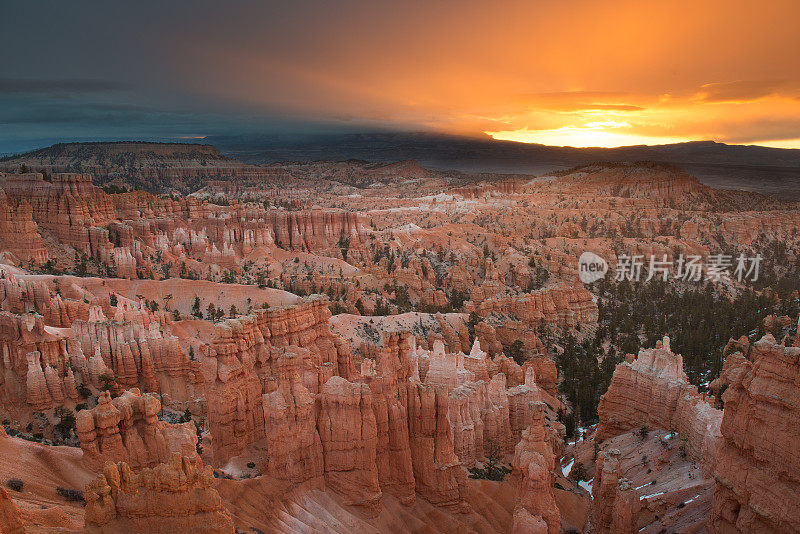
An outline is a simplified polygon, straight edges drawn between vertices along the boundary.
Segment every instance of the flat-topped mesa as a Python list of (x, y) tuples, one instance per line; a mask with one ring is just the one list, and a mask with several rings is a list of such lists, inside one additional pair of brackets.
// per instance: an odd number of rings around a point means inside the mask
[(701, 461), (705, 473), (710, 474), (713, 468), (719, 443), (722, 412), (713, 408), (713, 399), (700, 394), (695, 386), (690, 385), (682, 367), (682, 357), (672, 353), (667, 336), (652, 349), (641, 349), (636, 360), (619, 364), (615, 370), (607, 392), (602, 396), (598, 408), (599, 421), (595, 439), (602, 441), (629, 431), (643, 427), (677, 431), (687, 442), (687, 451), (694, 458)]
[(795, 428), (800, 408), (800, 347), (787, 347), (777, 343), (772, 335), (766, 335), (752, 346), (749, 361), (745, 361), (737, 373), (732, 374), (730, 383), (722, 397), (725, 407), (721, 427), (722, 437), (718, 460), (714, 474), (715, 484), (711, 515), (707, 527), (711, 533), (745, 532), (800, 532), (800, 461), (800, 436)]
[(203, 466), (194, 459), (175, 455), (167, 461), (134, 473), (126, 462), (106, 463), (102, 473), (85, 488), (86, 503), (85, 526), (89, 532), (147, 532), (169, 534), (177, 532), (200, 532), (210, 534), (233, 534), (235, 530), (231, 515), (224, 507), (215, 487), (212, 466)]
[(156, 395), (148, 393), (142, 394), (134, 388), (113, 399), (105, 391), (98, 399), (98, 405), (92, 409), (80, 410), (77, 415), (77, 430), (84, 456), (84, 462), (92, 468), (98, 468), (108, 461), (125, 461), (134, 468), (153, 466), (168, 460), (175, 452), (193, 458), (197, 458), (196, 448), (197, 442), (196, 429), (192, 423), (174, 424), (158, 421), (157, 416), (161, 409), (161, 403)]
[[(523, 432), (521, 441), (517, 444), (512, 465), (515, 476), (519, 482), (515, 503), (513, 532), (524, 532), (523, 525), (535, 524), (537, 529), (541, 529), (541, 522), (545, 523), (547, 529), (539, 531), (554, 534), (560, 533), (561, 517), (553, 492), (555, 460), (548, 429), (545, 422), (545, 403), (534, 403), (531, 425)], [(536, 518), (532, 523), (531, 517)]]
[(616, 162), (612, 163), (596, 163), (574, 168), (563, 174), (554, 183), (561, 187), (569, 187), (577, 193), (590, 193), (596, 196), (615, 196), (649, 201), (658, 206), (673, 205), (709, 206), (714, 204), (714, 191), (680, 168), (661, 163), (627, 162)]

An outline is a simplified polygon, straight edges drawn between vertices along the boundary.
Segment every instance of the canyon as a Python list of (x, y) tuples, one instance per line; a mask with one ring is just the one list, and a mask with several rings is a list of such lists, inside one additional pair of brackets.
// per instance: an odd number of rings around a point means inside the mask
[[(0, 177), (0, 444), (0, 531), (11, 532), (85, 531), (90, 532), (548, 532), (792, 532), (800, 530), (794, 418), (800, 410), (800, 342), (794, 285), (784, 290), (800, 251), (798, 205), (753, 193), (713, 189), (675, 166), (651, 163), (592, 164), (542, 176), (471, 174), (426, 169), (416, 162), (368, 163), (357, 161), (246, 165), (207, 145), (92, 143), (61, 145), (2, 162)], [(692, 348), (670, 322), (625, 332), (625, 323), (609, 324), (606, 287), (579, 282), (576, 259), (587, 249), (605, 259), (612, 280), (623, 255), (698, 256), (705, 262), (724, 251), (786, 257), (753, 289), (731, 276), (706, 290), (730, 299), (756, 292), (770, 303), (754, 331), (743, 331), (744, 315), (763, 310), (734, 310), (740, 326), (726, 335), (698, 372), (675, 347)], [(589, 366), (568, 359), (593, 346), (604, 354)], [(573, 398), (568, 391), (591, 381), (592, 393)], [(574, 368), (596, 369), (576, 380)], [(663, 309), (655, 315), (669, 316), (682, 310)]]

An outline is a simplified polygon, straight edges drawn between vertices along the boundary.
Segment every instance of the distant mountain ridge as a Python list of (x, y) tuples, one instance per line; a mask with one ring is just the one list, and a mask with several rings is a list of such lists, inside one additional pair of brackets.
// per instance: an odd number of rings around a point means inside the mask
[(15, 170), (24, 164), (32, 170), (44, 169), (55, 172), (85, 172), (93, 174), (97, 183), (122, 181), (156, 192), (173, 188), (187, 192), (198, 189), (210, 180), (242, 177), (273, 181), (280, 178), (263, 165), (278, 162), (342, 162), (357, 160), (383, 166), (388, 173), (402, 169), (402, 174), (422, 176), (426, 169), (462, 172), (472, 174), (517, 174), (538, 175), (598, 162), (651, 161), (678, 165), (708, 186), (758, 192), (789, 200), (800, 200), (800, 150), (752, 146), (729, 145), (710, 141), (689, 142), (669, 145), (608, 148), (583, 148), (559, 147), (426, 133), (365, 133), (288, 137), (263, 136), (207, 137), (204, 144), (137, 141), (63, 143), (14, 156), (0, 158), (0, 170)]
[(488, 137), (474, 138), (430, 133), (366, 133), (356, 134), (322, 135), (300, 139), (257, 136), (209, 137), (204, 140), (219, 147), (222, 152), (245, 162), (258, 164), (283, 161), (340, 160), (357, 159), (378, 162), (413, 160), (430, 169), (455, 170), (472, 173), (541, 174), (597, 162), (648, 161), (668, 163), (680, 166), (706, 184), (714, 187), (755, 191), (781, 198), (800, 200), (800, 149), (785, 149), (757, 146), (731, 145), (710, 141), (699, 141), (653, 146), (644, 145), (613, 148), (587, 148), (559, 147), (495, 140)]
[(499, 163), (530, 163), (541, 162), (578, 164), (599, 161), (621, 161), (650, 160), (677, 163), (800, 167), (800, 149), (787, 149), (748, 145), (732, 145), (710, 141), (697, 141), (660, 145), (641, 145), (612, 148), (587, 148), (561, 147), (496, 140), (489, 137), (467, 137), (427, 133), (376, 133), (372, 134), (332, 134), (289, 139), (262, 136), (210, 137), (204, 139), (223, 151), (249, 163), (264, 163), (294, 160), (331, 160), (362, 159), (370, 161), (387, 161), (416, 160), (425, 164), (429, 161), (468, 161), (479, 159)]
[(266, 178), (265, 172), (261, 167), (245, 164), (222, 154), (215, 146), (204, 144), (165, 143), (125, 141), (110, 142), (62, 143), (23, 154), (0, 159), (0, 171), (18, 171), (23, 165), (32, 171), (88, 173), (97, 184), (111, 183), (137, 187), (153, 192), (163, 192), (173, 189), (190, 192), (202, 187), (208, 180), (235, 177)]

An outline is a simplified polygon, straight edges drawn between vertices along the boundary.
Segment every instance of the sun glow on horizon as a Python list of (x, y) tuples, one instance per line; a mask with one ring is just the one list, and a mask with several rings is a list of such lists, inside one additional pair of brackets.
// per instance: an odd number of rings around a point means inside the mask
[(608, 148), (637, 145), (653, 145), (677, 143), (695, 140), (684, 138), (638, 135), (638, 134), (615, 131), (624, 128), (629, 128), (630, 124), (618, 121), (599, 121), (587, 123), (582, 126), (565, 126), (557, 129), (535, 130), (524, 128), (516, 130), (496, 131), (490, 131), (484, 132), (494, 139), (544, 145), (583, 148), (595, 147)]

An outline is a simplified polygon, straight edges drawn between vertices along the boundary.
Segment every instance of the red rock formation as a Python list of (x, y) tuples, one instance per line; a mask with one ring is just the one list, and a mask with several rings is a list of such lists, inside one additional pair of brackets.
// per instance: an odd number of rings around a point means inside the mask
[(316, 424), (314, 402), (314, 398), (301, 382), (299, 372), (299, 358), (295, 352), (286, 351), (282, 356), (277, 355), (273, 356), (276, 367), (281, 369), (277, 379), (280, 383), (275, 390), (263, 395), (263, 413), (268, 455), (267, 471), (276, 478), (299, 482), (321, 479), (324, 473), (323, 450)]
[(18, 175), (7, 175), (3, 187), (10, 202), (16, 205), (27, 203), (32, 210), (32, 217), (39, 226), (50, 231), (61, 241), (90, 256), (98, 256), (105, 259), (113, 247), (105, 234), (105, 239), (100, 241), (90, 238), (91, 230), (115, 218), (115, 210), (108, 196), (99, 188), (92, 185), (90, 178), (86, 175), (69, 173), (52, 175), (50, 182), (44, 181), (41, 174), (31, 173)]
[[(512, 465), (515, 475), (520, 479), (515, 508), (513, 531), (524, 532), (523, 525), (531, 524), (530, 516), (538, 518), (545, 523), (550, 534), (560, 533), (561, 517), (553, 492), (555, 458), (550, 443), (549, 432), (545, 425), (545, 405), (541, 403), (534, 403), (534, 412), (531, 424), (522, 436), (522, 440), (517, 444)], [(536, 528), (541, 528), (540, 521), (532, 521)]]
[(413, 364), (410, 356), (412, 340), (408, 332), (390, 334), (383, 339), (383, 343), (377, 352), (376, 375), (366, 380), (372, 393), (372, 403), (375, 414), (377, 430), (376, 462), (381, 490), (396, 496), (403, 504), (413, 505), (415, 501), (415, 482), (412, 464), (407, 403), (407, 385), (410, 380), (419, 380), (418, 374), (414, 379)]
[(152, 468), (145, 468), (135, 474), (126, 462), (106, 463), (101, 475), (87, 486), (85, 493), (86, 503), (86, 528), (91, 532), (142, 532), (172, 534), (176, 532), (233, 533), (235, 529), (229, 512), (224, 508), (219, 494), (213, 487), (214, 482), (212, 468), (208, 466), (203, 467), (187, 457), (173, 456), (168, 463), (160, 463)]
[(594, 532), (601, 534), (607, 533), (634, 534), (639, 531), (637, 523), (637, 518), (640, 506), (640, 499), (638, 493), (632, 490), (630, 482), (622, 476), (619, 458), (621, 452), (617, 449), (611, 449), (599, 453), (595, 470), (596, 475), (592, 489), (593, 503), (591, 521)]
[(526, 508), (520, 508), (514, 512), (511, 534), (547, 534), (549, 531), (547, 523), (539, 516), (531, 515)]
[(37, 410), (45, 410), (63, 402), (66, 397), (77, 399), (74, 378), (69, 367), (69, 358), (67, 352), (67, 340), (63, 333), (44, 325), (42, 315), (15, 315), (0, 311), (0, 352), (2, 356), (0, 363), (0, 398), (11, 404), (18, 405), (27, 403)]
[(592, 295), (583, 287), (571, 287), (566, 284), (560, 284), (555, 286), (518, 297), (495, 296), (491, 294), (485, 294), (478, 288), (473, 292), (471, 305), (466, 307), (464, 311), (475, 311), (480, 317), (485, 317), (492, 313), (510, 313), (523, 323), (531, 328), (539, 328), (543, 323), (561, 328), (566, 327), (573, 327), (578, 324), (593, 324), (597, 322), (598, 315), (597, 304), (593, 300)]
[(0, 175), (0, 233), (3, 237), (3, 249), (9, 251), (20, 261), (25, 263), (30, 261), (39, 266), (47, 261), (48, 255), (38, 231), (38, 227), (32, 216), (31, 206), (26, 201), (21, 202), (15, 207), (9, 204), (2, 186), (3, 175)]
[(227, 321), (215, 328), (213, 337), (201, 364), (208, 409), (209, 428), (211, 432), (214, 458), (221, 463), (243, 451), (245, 447), (266, 436), (266, 429), (262, 394), (274, 391), (275, 386), (270, 379), (279, 380), (281, 371), (287, 368), (286, 353), (293, 353), (291, 367), (298, 375), (301, 383), (312, 395), (318, 392), (331, 376), (352, 377), (355, 373), (348, 344), (333, 337), (328, 320), (331, 315), (324, 299), (309, 297), (294, 305), (260, 310), (253, 316)]
[(135, 388), (112, 400), (107, 391), (99, 397), (97, 406), (89, 410), (80, 410), (77, 415), (77, 429), (86, 464), (97, 468), (108, 461), (124, 461), (136, 468), (155, 465), (169, 459), (172, 454), (177, 453), (193, 458), (197, 458), (196, 449), (197, 440), (196, 429), (192, 423), (174, 424), (158, 421), (157, 416), (161, 409), (161, 404), (157, 396), (148, 393), (142, 394)]
[(732, 381), (723, 395), (725, 407), (721, 428), (722, 442), (714, 476), (716, 481), (711, 515), (708, 525), (709, 532), (795, 532), (800, 530), (800, 459), (797, 454), (800, 444), (795, 422), (800, 410), (800, 348), (780, 346), (770, 334), (753, 345), (749, 361), (732, 377)]
[(505, 377), (501, 372), (494, 376), (489, 384), (483, 381), (465, 383), (450, 392), (448, 412), (453, 436), (454, 450), (460, 461), (466, 467), (474, 467), (476, 463), (484, 461), (487, 451), (496, 446), (501, 453), (512, 452), (515, 441), (512, 440), (509, 424), (509, 404), (505, 386)]
[(700, 183), (698, 179), (677, 167), (658, 163), (635, 163), (622, 162), (593, 164), (571, 169), (569, 174), (559, 177), (558, 185), (571, 187), (575, 191), (590, 191), (592, 195), (613, 196), (651, 200), (661, 205), (683, 204), (708, 206), (714, 200), (714, 190)]
[(73, 335), (78, 344), (73, 355), (73, 361), (82, 360), (87, 353), (93, 356), (98, 350), (102, 362), (89, 360), (90, 373), (89, 380), (98, 387), (98, 377), (104, 373), (112, 375), (121, 387), (138, 387), (145, 391), (160, 393), (168, 403), (183, 403), (202, 396), (201, 376), (198, 362), (190, 360), (187, 354), (182, 351), (176, 336), (163, 333), (168, 320), (164, 314), (150, 314), (141, 310), (127, 310), (122, 306), (118, 306), (115, 321), (104, 320), (88, 321), (77, 320), (72, 324)]
[(372, 403), (372, 395), (367, 385), (352, 383), (337, 375), (328, 380), (319, 396), (320, 408), (317, 424), (324, 456), (326, 486), (344, 495), (348, 504), (360, 506), (373, 515), (379, 514), (381, 493), (379, 486), (376, 462), (377, 430)]
[(509, 389), (507, 393), (509, 405), (509, 417), (511, 440), (515, 442), (519, 441), (523, 432), (529, 427), (532, 421), (533, 411), (532, 403), (543, 401), (543, 391), (536, 383), (534, 367), (530, 367), (526, 370), (525, 377), (525, 383)]
[(448, 414), (449, 403), (448, 393), (445, 387), (411, 382), (408, 386), (408, 420), (411, 455), (417, 491), (431, 503), (441, 506), (461, 508), (465, 508), (465, 473), (454, 450), (452, 432)]
[(674, 430), (687, 440), (687, 450), (693, 457), (701, 460), (706, 473), (712, 472), (717, 455), (720, 435), (719, 426), (722, 419), (722, 412), (713, 408), (713, 400), (699, 394), (695, 386), (690, 385), (683, 370), (682, 357), (671, 352), (669, 344), (669, 338), (665, 337), (654, 349), (641, 350), (636, 360), (631, 363), (623, 362), (615, 369), (609, 389), (601, 398), (598, 408), (599, 421), (595, 438), (599, 441), (642, 427)]
[(24, 534), (26, 530), (20, 513), (18, 508), (11, 500), (5, 488), (0, 487), (0, 531), (4, 534)]

